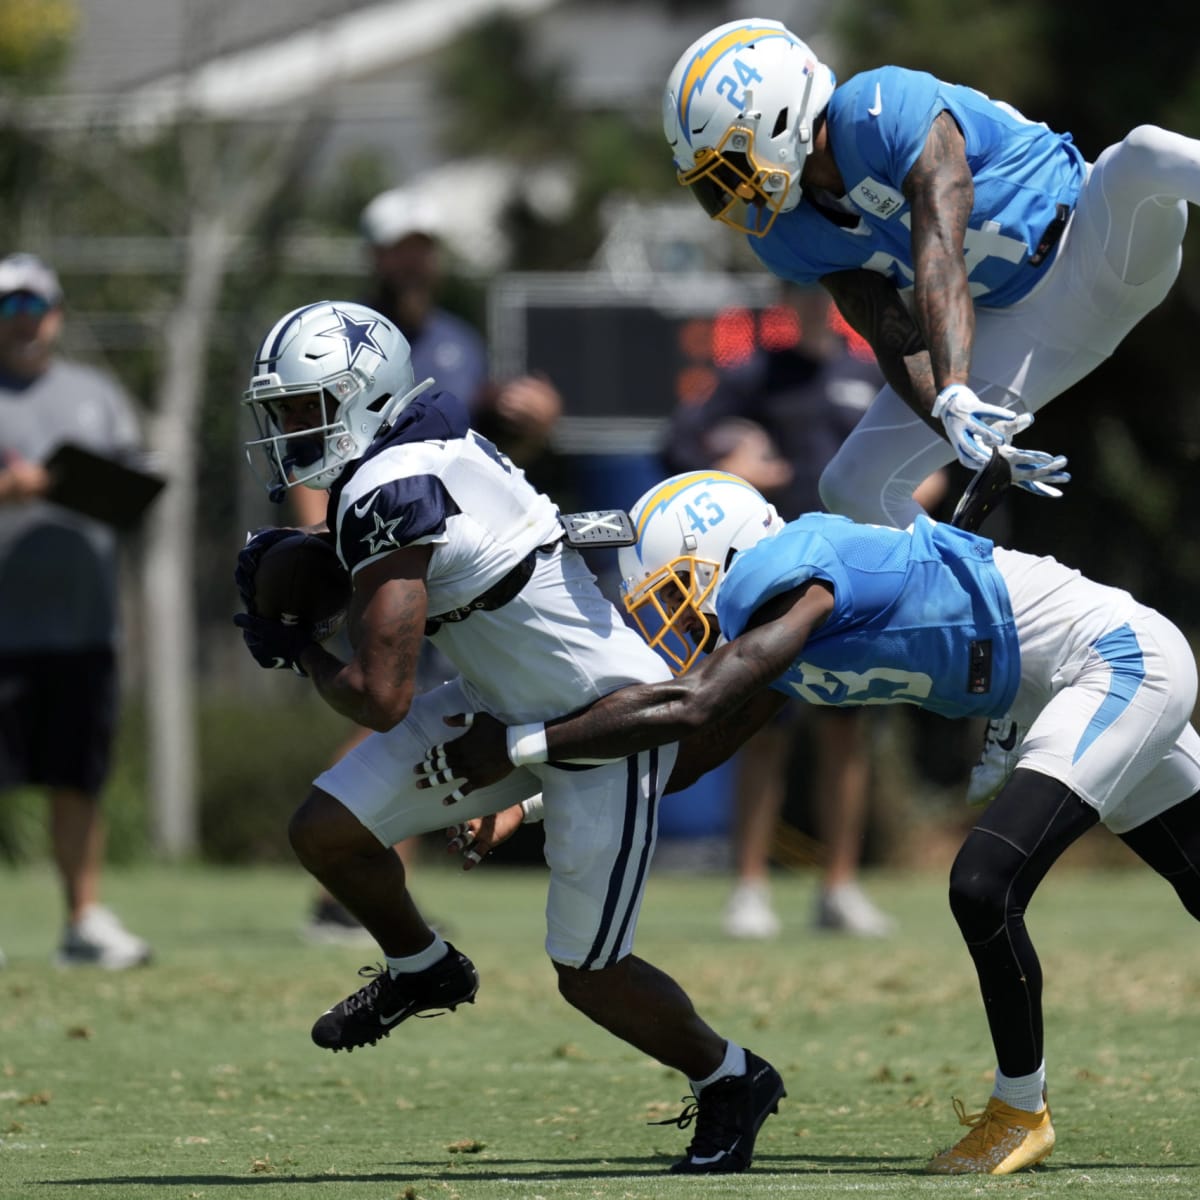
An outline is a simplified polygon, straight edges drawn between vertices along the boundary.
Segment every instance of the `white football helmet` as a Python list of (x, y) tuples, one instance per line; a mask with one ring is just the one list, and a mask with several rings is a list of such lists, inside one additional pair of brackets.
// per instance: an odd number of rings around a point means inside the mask
[[(322, 490), (331, 487), (348, 463), (361, 456), (373, 440), (413, 399), (435, 383), (432, 378), (415, 385), (409, 344), (393, 323), (371, 308), (352, 302), (322, 301), (296, 309), (282, 317), (265, 336), (256, 354), (253, 375), (242, 398), (254, 417), (258, 438), (245, 443), (247, 459), (275, 502), (281, 501), (289, 487), (299, 484)], [(277, 402), (319, 395), (324, 416), (323, 422), (302, 430), (287, 432)]]
[(664, 133), (675, 159), (680, 184), (689, 187), (707, 213), (740, 232), (762, 237), (780, 213), (793, 209), (801, 199), (800, 174), (812, 146), (814, 123), (828, 103), (835, 86), (835, 76), (802, 41), (777, 20), (740, 20), (718, 26), (692, 44), (678, 60), (667, 81), (663, 102)]
[(662, 653), (676, 676), (685, 672), (716, 637), (715, 604), (720, 584), (735, 553), (779, 532), (785, 524), (773, 506), (745, 480), (727, 472), (707, 470), (674, 475), (642, 495), (629, 513), (638, 538), (635, 544), (618, 549), (622, 601), (647, 643)]

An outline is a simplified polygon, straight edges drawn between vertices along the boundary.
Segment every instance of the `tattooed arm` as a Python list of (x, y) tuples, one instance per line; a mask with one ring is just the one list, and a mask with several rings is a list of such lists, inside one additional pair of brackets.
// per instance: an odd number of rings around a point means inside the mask
[(942, 435), (943, 423), (930, 415), (938, 392), (952, 382), (966, 383), (974, 335), (974, 306), (970, 296), (962, 242), (975, 195), (962, 135), (947, 112), (936, 117), (923, 151), (904, 181), (903, 189), (912, 211), (912, 248), (915, 271), (913, 313), (909, 311), (891, 280), (879, 273), (864, 269), (833, 273), (820, 279), (845, 319), (870, 344), (886, 380), (929, 426)]
[(681, 740), (676, 760), (665, 791), (669, 794), (684, 789), (729, 758), (787, 703), (787, 697), (781, 692), (768, 689), (758, 693), (735, 711), (724, 715), (720, 720), (697, 733)]
[(909, 406), (940, 434), (943, 426), (929, 415), (937, 393), (930, 364), (930, 357), (919, 329), (891, 280), (874, 271), (860, 269), (835, 273), (823, 277), (820, 282), (830, 294), (846, 322), (870, 344), (886, 380)]
[(311, 645), (302, 654), (301, 663), (327, 704), (359, 725), (386, 732), (405, 718), (413, 699), (418, 658), (424, 636), (427, 607), (425, 577), (432, 550), (427, 545), (399, 549), (357, 571), (348, 619), (355, 654), (347, 664), (319, 645)]
[(950, 114), (943, 111), (933, 122), (923, 150), (904, 181), (903, 190), (912, 212), (911, 243), (915, 271), (914, 308), (916, 319), (930, 353), (934, 389), (940, 390), (953, 383), (967, 384), (974, 336), (975, 312), (970, 294), (964, 252), (964, 238), (974, 201), (974, 188), (962, 133)]
[[(692, 742), (693, 752), (711, 732), (721, 737), (721, 725), (728, 720), (734, 736), (748, 737), (771, 713), (765, 701), (739, 712), (787, 670), (807, 641), (834, 608), (832, 588), (819, 580), (770, 600), (755, 616), (755, 626), (699, 661), (686, 675), (663, 683), (625, 687), (608, 695), (580, 713), (545, 725), (549, 760), (612, 759), (675, 741)], [(722, 758), (738, 747), (724, 739)]]

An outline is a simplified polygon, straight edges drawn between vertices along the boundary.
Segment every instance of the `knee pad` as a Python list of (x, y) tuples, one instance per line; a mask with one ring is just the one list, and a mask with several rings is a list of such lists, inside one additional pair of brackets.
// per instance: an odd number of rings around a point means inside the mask
[(972, 834), (960, 852), (951, 871), (949, 889), (950, 907), (964, 939), (968, 944), (983, 942), (995, 935), (1004, 925), (1006, 917), (1006, 900), (1011, 882), (1006, 873), (996, 871), (985, 855), (975, 853), (971, 843), (978, 835)]

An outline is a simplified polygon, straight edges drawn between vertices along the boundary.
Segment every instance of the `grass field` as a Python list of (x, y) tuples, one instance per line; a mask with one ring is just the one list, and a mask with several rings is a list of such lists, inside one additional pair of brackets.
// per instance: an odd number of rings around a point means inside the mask
[(784, 938), (767, 946), (729, 943), (718, 932), (726, 881), (661, 873), (651, 883), (638, 950), (682, 980), (713, 1025), (773, 1060), (786, 1078), (790, 1096), (761, 1134), (754, 1170), (746, 1176), (698, 1181), (664, 1175), (690, 1134), (646, 1123), (679, 1112), (684, 1081), (593, 1027), (559, 1000), (540, 947), (544, 879), (539, 871), (422, 871), (418, 895), (480, 967), (483, 984), (476, 1006), (434, 1020), (410, 1021), (376, 1047), (336, 1056), (316, 1050), (307, 1032), (316, 1015), (351, 989), (370, 951), (308, 946), (297, 935), (310, 890), (301, 872), (180, 869), (109, 875), (109, 900), (160, 949), (158, 965), (135, 973), (62, 972), (47, 965), (59, 921), (52, 876), (43, 870), (0, 874), (0, 941), (11, 963), (0, 975), (0, 1198), (107, 1200), (493, 1200), (670, 1200), (675, 1197), (843, 1196), (1192, 1197), (1200, 1195), (1197, 1009), (1200, 1005), (1200, 933), (1149, 871), (1089, 872), (1065, 867), (1046, 882), (1029, 918), (1047, 973), (1048, 1058), (1058, 1147), (1044, 1170), (1006, 1178), (938, 1179), (920, 1173), (928, 1155), (957, 1138), (952, 1095), (977, 1111), (989, 1095), (992, 1061), (970, 964), (946, 908), (942, 874), (876, 877), (872, 893), (901, 920), (901, 933), (886, 944), (832, 940), (808, 931), (812, 876), (784, 875), (777, 888), (788, 923)]

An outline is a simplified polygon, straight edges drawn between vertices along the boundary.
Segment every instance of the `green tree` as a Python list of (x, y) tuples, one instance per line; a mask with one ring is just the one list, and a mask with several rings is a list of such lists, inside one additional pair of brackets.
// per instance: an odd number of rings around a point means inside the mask
[(540, 61), (533, 55), (529, 24), (510, 14), (497, 14), (482, 21), (446, 49), (439, 66), (439, 88), (446, 101), (443, 125), (445, 141), (461, 154), (497, 155), (528, 169), (553, 164), (570, 176), (574, 197), (568, 213), (549, 218), (536, 203), (537, 196), (518, 196), (505, 213), (505, 228), (513, 244), (513, 266), (525, 270), (584, 269), (599, 246), (602, 232), (599, 208), (612, 195), (649, 196), (666, 194), (676, 186), (663, 145), (657, 110), (639, 122), (620, 111), (585, 111), (573, 106), (562, 65)]

